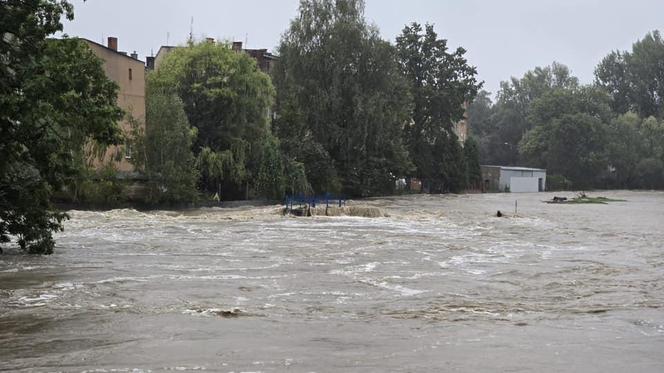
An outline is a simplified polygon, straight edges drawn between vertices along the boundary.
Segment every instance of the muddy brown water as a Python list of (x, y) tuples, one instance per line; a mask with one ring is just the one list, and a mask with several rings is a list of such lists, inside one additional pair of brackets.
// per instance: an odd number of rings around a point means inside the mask
[[(73, 211), (52, 257), (31, 257), (13, 254), (0, 255), (0, 371), (124, 372), (175, 371), (264, 372), (496, 372), (664, 372), (664, 192), (610, 192), (597, 194), (627, 200), (606, 205), (549, 205), (541, 202), (554, 194), (497, 194), (454, 196), (413, 196), (376, 199), (363, 202), (384, 209), (390, 217), (373, 219), (342, 217), (284, 218), (277, 213), (278, 207), (209, 209), (181, 212), (139, 212), (127, 209), (104, 212)], [(497, 209), (507, 213), (507, 218), (494, 217)], [(518, 200), (518, 216), (513, 217), (514, 201)]]

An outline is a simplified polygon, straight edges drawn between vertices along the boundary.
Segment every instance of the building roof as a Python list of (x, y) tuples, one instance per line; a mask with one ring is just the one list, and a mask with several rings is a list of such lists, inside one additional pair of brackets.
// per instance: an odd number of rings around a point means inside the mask
[(80, 38), (80, 39), (92, 44), (96, 45), (114, 53), (118, 55), (123, 56), (132, 60), (133, 61), (139, 62), (145, 65), (145, 62), (143, 61), (132, 57), (126, 53), (115, 50), (107, 47), (107, 46), (85, 38)]
[(162, 51), (162, 50), (167, 51), (169, 51), (173, 49), (179, 48), (181, 47), (175, 46), (161, 46), (158, 51), (157, 53), (157, 57)]
[(529, 171), (546, 172), (546, 169), (534, 168), (521, 167), (513, 166), (506, 166), (486, 165), (481, 165), (481, 167), (496, 168), (498, 168), (502, 170), (519, 171)]
[(275, 55), (271, 53), (266, 49), (244, 49), (242, 50), (251, 55), (258, 54), (260, 54), (265, 58), (273, 60), (279, 60), (279, 56)]

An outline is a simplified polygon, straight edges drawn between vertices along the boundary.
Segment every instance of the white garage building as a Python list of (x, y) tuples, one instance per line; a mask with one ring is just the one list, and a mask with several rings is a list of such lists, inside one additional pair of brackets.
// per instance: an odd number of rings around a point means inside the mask
[(546, 169), (504, 166), (497, 166), (481, 165), (483, 184), (483, 190), (486, 192), (505, 192), (522, 193), (541, 192), (545, 191), (546, 181)]

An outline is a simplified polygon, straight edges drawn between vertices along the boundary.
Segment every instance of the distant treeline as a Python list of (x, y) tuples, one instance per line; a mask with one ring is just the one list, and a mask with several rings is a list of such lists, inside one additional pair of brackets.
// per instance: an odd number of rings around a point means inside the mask
[(594, 84), (582, 86), (565, 65), (557, 63), (527, 72), (522, 78), (503, 82), (494, 104), (486, 91), (481, 91), (469, 110), (472, 133), (479, 143), (481, 162), (485, 164), (510, 165), (523, 165), (546, 168), (551, 189), (620, 188), (664, 189), (664, 42), (658, 31), (653, 31), (634, 44), (631, 51), (613, 51), (596, 66)]

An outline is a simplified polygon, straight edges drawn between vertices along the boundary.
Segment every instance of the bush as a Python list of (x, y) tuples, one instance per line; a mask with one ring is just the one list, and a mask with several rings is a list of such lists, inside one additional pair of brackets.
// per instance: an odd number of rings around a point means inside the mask
[(561, 175), (547, 175), (546, 186), (547, 191), (560, 191), (571, 190), (573, 185), (571, 181), (565, 177)]

